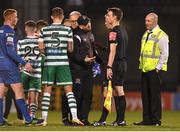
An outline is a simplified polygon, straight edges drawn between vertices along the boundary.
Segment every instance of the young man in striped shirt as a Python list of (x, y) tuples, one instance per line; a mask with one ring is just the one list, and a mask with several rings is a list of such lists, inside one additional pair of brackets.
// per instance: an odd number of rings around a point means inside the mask
[(39, 39), (39, 47), (42, 52), (44, 48), (44, 53), (46, 57), (43, 70), (43, 74), (42, 83), (46, 85), (45, 86), (42, 99), (42, 117), (45, 121), (41, 123), (38, 123), (43, 126), (47, 126), (47, 121), (48, 111), (50, 103), (50, 97), (52, 90), (52, 85), (63, 86), (67, 97), (68, 103), (72, 116), (72, 123), (76, 124), (77, 125), (83, 125), (83, 123), (78, 119), (77, 114), (77, 106), (76, 101), (74, 95), (72, 91), (72, 79), (69, 64), (67, 52), (72, 52), (73, 50), (73, 46), (72, 31), (70, 27), (65, 26), (61, 24), (64, 18), (64, 14), (62, 9), (58, 7), (56, 7), (52, 9), (51, 19), (53, 20), (53, 23), (49, 26), (42, 28), (42, 33), (40, 38)]
[(27, 94), (28, 95), (27, 99), (29, 107), (30, 114), (34, 121), (35, 119), (36, 121), (35, 115), (38, 108), (38, 100), (37, 102), (36, 97), (41, 91), (41, 60), (42, 58), (38, 48), (38, 37), (35, 36), (36, 28), (36, 24), (34, 21), (30, 20), (25, 23), (25, 31), (27, 35), (24, 39), (18, 41), (18, 46), (17, 44), (18, 50), (18, 54), (24, 59), (28, 62), (32, 64), (33, 68), (33, 72), (27, 72), (26, 69), (22, 69), (21, 76), (21, 77), (23, 84), (24, 90)]

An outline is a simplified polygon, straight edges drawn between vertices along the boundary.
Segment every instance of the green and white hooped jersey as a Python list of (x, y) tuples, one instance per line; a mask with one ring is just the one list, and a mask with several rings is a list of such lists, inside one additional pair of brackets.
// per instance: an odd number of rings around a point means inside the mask
[(42, 57), (39, 51), (38, 46), (38, 38), (34, 36), (27, 36), (25, 39), (21, 40), (19, 40), (17, 46), (18, 54), (27, 62), (31, 63), (34, 71), (31, 73), (25, 71), (25, 69), (23, 69), (23, 71), (24, 73), (34, 77), (41, 78), (41, 61)]
[(67, 48), (68, 42), (72, 42), (73, 40), (73, 34), (71, 28), (58, 23), (54, 23), (49, 26), (42, 28), (40, 40), (38, 41), (43, 41), (45, 45), (45, 54), (46, 58), (44, 64), (44, 66), (62, 66), (69, 65), (68, 57), (67, 52)]

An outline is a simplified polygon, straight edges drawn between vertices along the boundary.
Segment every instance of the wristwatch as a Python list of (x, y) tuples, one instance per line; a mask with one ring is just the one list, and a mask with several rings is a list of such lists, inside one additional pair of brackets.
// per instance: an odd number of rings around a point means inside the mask
[(108, 65), (107, 64), (107, 69), (112, 69), (112, 67)]

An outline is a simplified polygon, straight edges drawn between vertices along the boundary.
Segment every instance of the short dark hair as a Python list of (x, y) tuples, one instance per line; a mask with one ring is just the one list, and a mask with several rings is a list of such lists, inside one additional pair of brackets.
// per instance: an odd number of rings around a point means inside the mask
[(78, 25), (82, 25), (86, 26), (90, 21), (90, 18), (86, 17), (88, 16), (83, 15), (79, 17), (77, 21), (78, 23)]
[(65, 14), (64, 13), (63, 9), (59, 7), (56, 7), (52, 9), (52, 13), (51, 16), (56, 17), (61, 17)]
[(27, 26), (30, 30), (31, 32), (35, 31), (36, 27), (36, 23), (32, 20), (29, 20), (25, 22), (25, 28)]
[(48, 22), (44, 20), (38, 20), (36, 23), (37, 26), (37, 30), (39, 30), (43, 27), (48, 26)]
[(9, 9), (11, 8), (7, 9), (3, 12), (3, 15), (4, 19), (11, 15), (11, 14), (16, 13), (18, 12), (14, 9)]
[(111, 11), (112, 12), (114, 16), (116, 16), (118, 21), (121, 21), (123, 17), (123, 12), (120, 8), (114, 7), (110, 8), (109, 9), (108, 7), (107, 12)]
[(36, 23), (32, 20), (29, 20), (25, 22), (25, 26), (32, 27), (36, 27)]

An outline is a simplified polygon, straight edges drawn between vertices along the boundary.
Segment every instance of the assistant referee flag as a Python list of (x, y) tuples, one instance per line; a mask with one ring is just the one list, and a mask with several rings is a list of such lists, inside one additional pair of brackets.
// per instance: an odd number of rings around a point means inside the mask
[(104, 107), (110, 112), (111, 112), (111, 108), (112, 98), (112, 84), (111, 80), (109, 80), (108, 85), (108, 90), (106, 98), (104, 102)]

